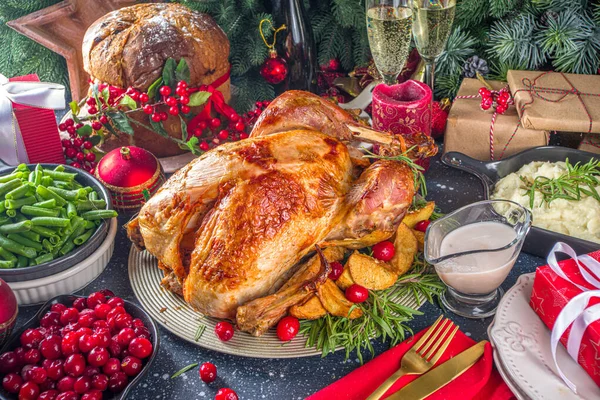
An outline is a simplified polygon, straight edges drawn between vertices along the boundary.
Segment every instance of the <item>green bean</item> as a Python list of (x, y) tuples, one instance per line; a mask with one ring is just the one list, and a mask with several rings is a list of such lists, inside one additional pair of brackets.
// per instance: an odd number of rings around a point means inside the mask
[(33, 248), (24, 246), (20, 244), (9, 239), (2, 235), (0, 235), (0, 246), (13, 253), (19, 254), (29, 258), (35, 258), (37, 254), (36, 250)]
[(56, 217), (60, 214), (60, 209), (53, 209), (30, 206), (25, 205), (21, 207), (20, 212), (26, 215), (37, 216)]
[(16, 210), (10, 209), (8, 210), (6, 210), (6, 212), (7, 216), (11, 217), (11, 218), (16, 216), (17, 213)]
[(52, 199), (39, 202), (33, 204), (34, 207), (47, 208), (54, 208), (57, 206), (56, 201), (56, 199), (52, 198)]
[(43, 239), (42, 242), (42, 246), (47, 250), (50, 252), (54, 247), (54, 245), (51, 241), (47, 239)]
[(95, 229), (89, 229), (82, 234), (76, 237), (73, 241), (77, 246), (81, 245), (87, 241), (92, 235), (95, 231)]
[(28, 164), (22, 163), (16, 167), (16, 170), (25, 172), (29, 173), (30, 171), (27, 165)]
[(0, 201), (0, 213), (4, 212), (6, 208), (5, 209), (4, 201)]
[(96, 227), (96, 224), (92, 221), (86, 220), (84, 223), (85, 230), (86, 229), (90, 229)]
[(17, 256), (5, 249), (1, 247), (0, 248), (0, 256), (6, 260), (9, 261), (17, 261)]
[(88, 220), (98, 220), (112, 218), (117, 216), (118, 215), (116, 211), (112, 210), (94, 210), (92, 211), (88, 211), (82, 214), (81, 217)]
[(103, 198), (99, 200), (79, 200), (76, 202), (76, 206), (78, 211), (85, 211), (92, 210), (105, 209), (106, 207), (106, 202)]
[(8, 192), (5, 196), (6, 199), (18, 199), (29, 195), (33, 195), (34, 189), (33, 185), (31, 183), (27, 182), (21, 186)]
[(54, 244), (55, 246), (51, 252), (56, 255), (58, 252), (66, 242), (74, 237), (74, 233), (81, 233), (81, 226), (83, 226), (84, 220), (79, 217), (74, 217), (70, 227), (66, 228), (58, 242)]
[(63, 172), (65, 169), (63, 165), (57, 165), (54, 170), (54, 171)]
[(2, 184), (0, 184), (0, 197), (3, 196), (12, 190), (22, 185), (22, 183), (20, 179), (14, 179), (12, 180)]
[(74, 201), (80, 198), (86, 198), (87, 196), (87, 192), (82, 188), (75, 190), (67, 190), (55, 187), (49, 187), (48, 190), (49, 190), (60, 196), (66, 200)]
[(69, 190), (73, 189), (73, 187), (72, 183), (64, 181), (55, 181), (53, 185), (52, 186), (62, 189)]
[(41, 251), (43, 247), (39, 241), (37, 242), (29, 239), (25, 237), (20, 234), (15, 233), (11, 233), (7, 235), (8, 239), (12, 240), (25, 246), (34, 248), (39, 251)]
[(16, 267), (18, 268), (27, 267), (29, 263), (29, 259), (28, 258), (21, 255), (19, 255)]
[(15, 179), (20, 179), (24, 176), (23, 172), (19, 172), (14, 172), (11, 174), (3, 176), (0, 176), (0, 183), (5, 183)]
[(36, 258), (35, 259), (36, 266), (37, 265), (47, 262), (48, 262), (54, 259), (54, 256), (50, 253), (46, 253), (48, 254), (44, 254)]
[(97, 200), (98, 200), (98, 195), (96, 191), (93, 191), (89, 192), (88, 198), (90, 201)]
[[(8, 217), (0, 216), (0, 225), (3, 225), (9, 222), (10, 220), (10, 218)], [(0, 204), (3, 204), (3, 202), (0, 202)]]
[(0, 269), (10, 269), (15, 267), (15, 261), (10, 261), (0, 260)]
[(88, 192), (86, 193), (89, 193), (95, 192), (95, 189), (89, 186), (87, 186), (83, 188)]
[(60, 255), (64, 255), (72, 251), (75, 246), (74, 241), (72, 240), (68, 240), (59, 251)]
[(77, 212), (75, 204), (71, 202), (68, 202), (67, 205), (67, 217), (70, 218), (77, 216)]
[(50, 228), (49, 228), (42, 226), (34, 226), (36, 225), (32, 226), (31, 231), (37, 233), (42, 236), (47, 237), (58, 236), (56, 231)]
[(45, 187), (52, 186), (54, 183), (54, 181), (51, 177), (47, 176), (43, 176), (41, 180), (41, 185)]
[(29, 175), (29, 176), (28, 180), (36, 186), (40, 185), (43, 175), (43, 173), (39, 170), (38, 170), (36, 166), (36, 170), (32, 171)]
[(44, 169), (43, 172), (45, 176), (49, 176), (53, 178), (54, 180), (69, 181), (73, 181), (77, 174), (75, 173), (70, 173), (58, 171), (54, 171), (46, 169)]
[(29, 196), (27, 197), (26, 197), (14, 200), (10, 199), (5, 200), (5, 205), (6, 209), (18, 209), (24, 205), (29, 205), (33, 204), (38, 200), (33, 196)]
[(36, 188), (36, 192), (42, 196), (45, 200), (55, 199), (56, 203), (58, 206), (62, 206), (66, 205), (66, 200), (59, 195), (52, 191), (50, 189), (43, 186), (39, 186)]
[(65, 208), (61, 208), (60, 211), (59, 216), (62, 218), (68, 218), (67, 211)]
[(0, 233), (6, 233), (4, 234), (12, 233), (16, 233), (31, 230), (32, 225), (32, 221), (20, 221), (22, 222), (18, 222), (10, 224), (1, 225), (0, 228)]
[(49, 238), (48, 241), (53, 245), (55, 245), (61, 242), (61, 236), (57, 235)]
[(18, 234), (32, 241), (39, 242), (41, 241), (41, 235), (32, 231), (23, 231), (25, 232), (21, 232)]
[(17, 211), (15, 217), (16, 222), (19, 222), (24, 221), (29, 219), (26, 217), (21, 213)]
[(35, 217), (30, 220), (34, 226), (46, 226), (61, 227), (65, 227), (70, 224), (70, 220), (66, 218), (46, 217)]

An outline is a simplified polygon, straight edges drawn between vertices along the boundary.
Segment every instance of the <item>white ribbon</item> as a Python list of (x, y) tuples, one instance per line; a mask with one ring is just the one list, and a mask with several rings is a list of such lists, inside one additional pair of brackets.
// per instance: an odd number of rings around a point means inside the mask
[(18, 124), (13, 111), (13, 103), (46, 109), (57, 110), (65, 108), (64, 86), (52, 83), (19, 81), (11, 82), (4, 75), (0, 74), (0, 159), (12, 166), (22, 162), (28, 163), (29, 161)]
[[(547, 258), (548, 265), (557, 275), (573, 284), (584, 292), (572, 298), (559, 314), (552, 329), (551, 340), (551, 349), (555, 365), (560, 376), (571, 390), (577, 394), (576, 387), (564, 374), (558, 364), (556, 354), (559, 341), (570, 325), (571, 329), (567, 342), (567, 350), (572, 359), (578, 362), (578, 356), (583, 336), (588, 326), (594, 322), (600, 319), (600, 303), (588, 308), (589, 301), (593, 298), (600, 298), (600, 281), (595, 277), (600, 277), (600, 262), (587, 255), (578, 256), (572, 248), (564, 243), (558, 241), (550, 252)], [(576, 263), (583, 278), (597, 290), (591, 290), (572, 281), (559, 266), (556, 256), (559, 252), (569, 255)], [(584, 266), (591, 271), (593, 275), (586, 270)]]

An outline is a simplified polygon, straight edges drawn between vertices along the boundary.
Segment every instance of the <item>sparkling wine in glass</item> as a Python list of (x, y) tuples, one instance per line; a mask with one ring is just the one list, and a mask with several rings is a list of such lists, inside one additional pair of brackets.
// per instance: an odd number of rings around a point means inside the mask
[(402, 70), (409, 54), (411, 38), (412, 18), (412, 12), (407, 0), (366, 0), (366, 10), (367, 30), (370, 48), (373, 58), (378, 70), (382, 76), (386, 85), (396, 84), (398, 76)]
[(425, 63), (425, 83), (429, 85), (432, 90), (434, 86), (434, 72), (435, 62), (444, 49), (449, 36), (454, 18), (456, 6), (456, 0), (413, 0), (413, 24), (412, 28), (415, 42), (418, 51)]

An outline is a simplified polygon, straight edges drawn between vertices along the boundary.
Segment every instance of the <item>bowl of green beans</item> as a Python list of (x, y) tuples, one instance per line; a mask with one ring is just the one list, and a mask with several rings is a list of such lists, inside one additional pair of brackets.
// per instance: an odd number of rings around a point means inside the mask
[(85, 259), (97, 249), (106, 237), (108, 230), (108, 219), (118, 216), (111, 206), (110, 194), (95, 177), (85, 171), (67, 165), (53, 164), (22, 164), (16, 167), (0, 166), (0, 277), (8, 282), (20, 282), (54, 275), (72, 267)]

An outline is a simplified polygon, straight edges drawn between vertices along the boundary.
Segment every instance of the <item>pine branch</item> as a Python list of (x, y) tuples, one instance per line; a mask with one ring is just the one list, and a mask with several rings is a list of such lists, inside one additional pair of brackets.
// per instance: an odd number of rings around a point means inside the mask
[(540, 29), (535, 35), (535, 40), (543, 51), (549, 54), (565, 53), (576, 49), (576, 42), (585, 38), (592, 34), (593, 30), (593, 24), (585, 24), (580, 15), (572, 10), (564, 10), (559, 13), (556, 19), (552, 18), (547, 21), (547, 27)]
[(475, 50), (474, 48), (477, 42), (473, 37), (464, 31), (458, 25), (449, 36), (444, 52), (443, 51), (438, 59), (436, 68), (438, 73), (441, 75), (448, 75), (458, 70), (461, 70), (466, 59), (474, 54)]
[(570, 10), (575, 11), (580, 11), (585, 8), (587, 4), (587, 0), (530, 0), (533, 7), (539, 10), (545, 11), (549, 10), (556, 11)]
[(478, 0), (461, 0), (457, 5), (455, 20), (456, 25), (465, 27), (477, 25), (484, 21), (489, 15), (488, 1)]
[(518, 6), (521, 0), (494, 0), (490, 2), (489, 14), (493, 17), (496, 18), (501, 18), (514, 11)]
[(493, 80), (506, 81), (507, 79), (507, 74), (509, 70), (516, 70), (523, 69), (519, 67), (519, 66), (501, 62), (493, 62), (493, 60), (490, 64), (490, 73), (488, 77)]
[(600, 28), (596, 28), (593, 33), (584, 39), (575, 42), (575, 47), (559, 54), (552, 63), (557, 71), (584, 74), (596, 74), (600, 67)]
[(331, 5), (331, 10), (336, 22), (341, 26), (345, 28), (350, 28), (355, 27), (361, 24), (366, 24), (365, 19), (365, 7), (360, 1), (354, 0), (332, 0)]
[(460, 71), (455, 71), (455, 73), (447, 75), (436, 75), (436, 77), (434, 89), (436, 98), (440, 99), (443, 98), (448, 98), (453, 100), (457, 93), (459, 89), (462, 82), (462, 77)]

